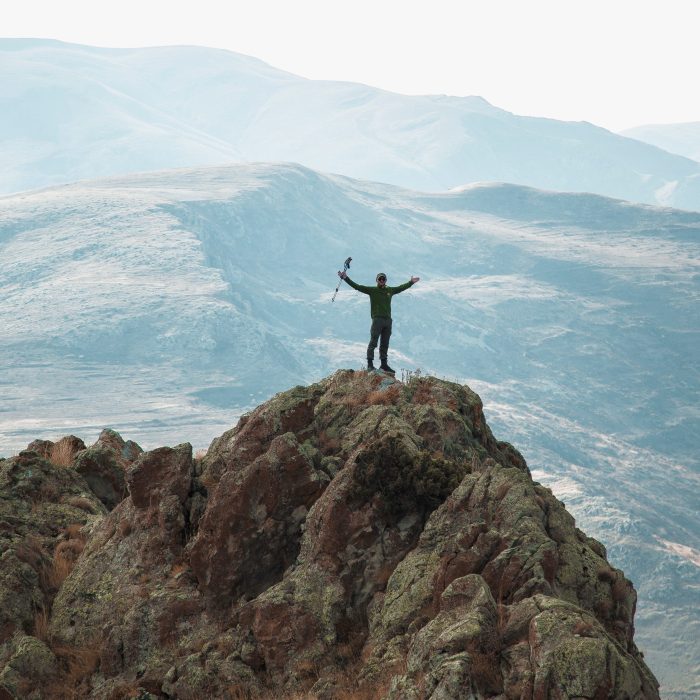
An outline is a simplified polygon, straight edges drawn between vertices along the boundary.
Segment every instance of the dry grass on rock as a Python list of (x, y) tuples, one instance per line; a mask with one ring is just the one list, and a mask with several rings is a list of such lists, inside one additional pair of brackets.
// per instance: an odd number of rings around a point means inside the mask
[(60, 440), (50, 448), (49, 459), (54, 465), (61, 467), (70, 467), (73, 461), (75, 453), (75, 447), (67, 440)]
[(45, 608), (41, 608), (36, 611), (34, 617), (33, 636), (44, 642), (48, 642), (49, 636), (48, 632), (49, 628), (49, 614)]
[(66, 503), (71, 506), (85, 511), (89, 513), (94, 513), (94, 508), (93, 504), (89, 499), (82, 496), (74, 496), (67, 499)]
[(401, 395), (401, 386), (398, 384), (393, 384), (387, 388), (376, 390), (369, 393), (366, 398), (366, 405), (395, 405), (398, 401)]
[(96, 643), (82, 647), (54, 646), (52, 650), (56, 657), (61, 668), (60, 675), (43, 689), (45, 699), (50, 700), (71, 700), (82, 697), (89, 697), (90, 691), (88, 680), (98, 668), (100, 655), (100, 645)]
[(55, 548), (52, 561), (44, 567), (41, 573), (42, 584), (45, 590), (54, 591), (59, 589), (74, 567), (85, 546), (85, 536), (82, 532), (81, 525), (76, 523), (67, 527), (63, 534), (64, 538)]
[(583, 620), (579, 620), (573, 628), (572, 632), (575, 636), (586, 637), (591, 637), (595, 636), (595, 629), (594, 625), (589, 622)]

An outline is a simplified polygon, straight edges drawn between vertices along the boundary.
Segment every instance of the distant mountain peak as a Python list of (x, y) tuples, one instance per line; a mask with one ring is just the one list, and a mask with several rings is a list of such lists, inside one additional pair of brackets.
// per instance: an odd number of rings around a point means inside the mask
[(664, 150), (681, 155), (700, 162), (700, 121), (692, 122), (665, 124), (648, 124), (624, 130), (620, 134), (655, 146)]
[(0, 40), (6, 61), (0, 77), (0, 138), (4, 144), (0, 192), (18, 191), (107, 175), (248, 161), (294, 161), (320, 170), (426, 191), (442, 191), (474, 181), (502, 181), (558, 191), (582, 191), (642, 202), (700, 210), (700, 164), (585, 123), (521, 116), (500, 109), (479, 96), (403, 95), (356, 83), (327, 80), (310, 80), (281, 70), (254, 58), (222, 49), (188, 46), (117, 49), (80, 46), (49, 40)]

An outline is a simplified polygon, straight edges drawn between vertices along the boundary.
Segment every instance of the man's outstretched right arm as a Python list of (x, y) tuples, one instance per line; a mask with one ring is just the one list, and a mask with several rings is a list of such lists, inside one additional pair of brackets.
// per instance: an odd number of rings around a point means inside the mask
[(338, 271), (338, 275), (347, 282), (350, 286), (359, 291), (366, 294), (369, 294), (372, 288), (364, 285), (360, 285), (355, 282), (343, 271)]

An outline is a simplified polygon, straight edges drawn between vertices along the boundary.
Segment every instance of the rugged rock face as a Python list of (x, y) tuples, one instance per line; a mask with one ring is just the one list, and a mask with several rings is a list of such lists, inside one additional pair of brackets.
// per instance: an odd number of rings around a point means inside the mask
[[(214, 441), (203, 460), (194, 460), (189, 444), (142, 453), (109, 431), (90, 449), (68, 437), (70, 465), (59, 467), (48, 461), (54, 444), (33, 443), (33, 449), (0, 463), (0, 558), (0, 697), (32, 697), (325, 698), (656, 698), (658, 686), (633, 641), (636, 594), (630, 582), (607, 562), (604, 546), (583, 534), (551, 491), (533, 482), (523, 458), (511, 445), (496, 440), (485, 422), (479, 397), (466, 387), (419, 376), (404, 384), (378, 375), (341, 371), (318, 384), (281, 393), (240, 420), (237, 426)], [(44, 571), (68, 551), (73, 552), (63, 579), (47, 584)], [(71, 510), (70, 498), (84, 498), (83, 507)], [(120, 500), (119, 474), (129, 494)]]

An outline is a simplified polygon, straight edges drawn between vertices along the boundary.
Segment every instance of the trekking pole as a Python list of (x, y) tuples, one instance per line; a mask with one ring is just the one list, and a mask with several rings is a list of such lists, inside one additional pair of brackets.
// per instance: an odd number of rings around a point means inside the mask
[[(345, 260), (344, 265), (344, 270), (342, 271), (346, 272), (350, 267), (350, 264), (353, 258), (349, 257)], [(343, 281), (341, 277), (331, 300), (333, 303), (334, 301), (336, 296), (339, 290), (340, 285)]]

